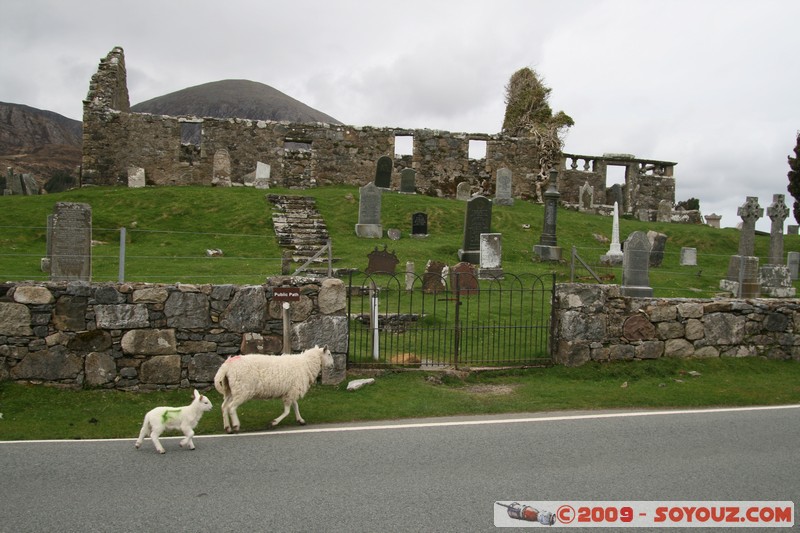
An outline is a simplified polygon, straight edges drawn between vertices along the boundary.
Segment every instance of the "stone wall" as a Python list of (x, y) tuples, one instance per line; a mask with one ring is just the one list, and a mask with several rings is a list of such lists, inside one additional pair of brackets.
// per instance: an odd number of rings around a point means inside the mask
[(800, 360), (800, 299), (671, 299), (622, 297), (619, 285), (559, 284), (556, 288), (555, 306), (553, 311), (554, 359), (557, 364), (579, 365), (589, 361), (652, 359), (663, 357), (732, 357), (763, 356), (771, 358)]
[(282, 302), (272, 297), (274, 287), (298, 287), (300, 300), (290, 303), (291, 349), (295, 352), (316, 345), (328, 344), (336, 362), (334, 369), (323, 372), (323, 383), (339, 383), (345, 377), (347, 344), (346, 291), (341, 280), (331, 278), (323, 280), (279, 276), (257, 286), (214, 285), (92, 284), (84, 282), (55, 282), (40, 284), (0, 284), (0, 380), (54, 383), (70, 387), (90, 387), (139, 390), (212, 386), (214, 374), (228, 355), (243, 353), (281, 354), (283, 345)]
[[(83, 147), (81, 185), (128, 185), (128, 168), (144, 168), (146, 185), (212, 185), (214, 170), (213, 162), (216, 152), (228, 151), (230, 161), (230, 176), (233, 184), (242, 184), (247, 176), (255, 171), (257, 161), (270, 165), (270, 186), (301, 188), (338, 184), (362, 186), (374, 180), (377, 162), (380, 157), (389, 156), (395, 160), (391, 186), (398, 190), (401, 170), (409, 167), (416, 170), (416, 192), (426, 195), (455, 198), (457, 185), (463, 181), (469, 181), (473, 192), (494, 195), (496, 170), (506, 167), (512, 171), (512, 195), (523, 199), (536, 197), (534, 177), (539, 174), (539, 147), (536, 139), (511, 137), (500, 134), (462, 133), (423, 129), (297, 123), (185, 116), (175, 117), (130, 112), (124, 52), (117, 46), (101, 61), (90, 83), (83, 109)], [(674, 184), (671, 191), (656, 178), (650, 186), (647, 176), (635, 183), (635, 188), (654, 195), (651, 203), (656, 206), (663, 198), (674, 202)], [(565, 200), (578, 191), (571, 183), (583, 184), (586, 174), (563, 166), (559, 174), (559, 187)], [(395, 156), (396, 137), (413, 137), (413, 153), (409, 156)], [(470, 140), (486, 143), (486, 157), (469, 159)], [(604, 187), (606, 158), (595, 158), (600, 172), (589, 181)], [(200, 135), (189, 142), (183, 130), (191, 126)], [(624, 161), (635, 167), (638, 174), (647, 161)], [(668, 165), (670, 181), (672, 167)]]

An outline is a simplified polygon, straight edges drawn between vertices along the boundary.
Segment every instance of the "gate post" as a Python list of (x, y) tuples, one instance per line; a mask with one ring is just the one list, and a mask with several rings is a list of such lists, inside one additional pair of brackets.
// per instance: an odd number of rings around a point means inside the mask
[(454, 365), (456, 369), (458, 368), (460, 351), (461, 330), (460, 317), (460, 290), (459, 283), (460, 273), (456, 271), (454, 277), (455, 306), (454, 317), (455, 321), (454, 330)]

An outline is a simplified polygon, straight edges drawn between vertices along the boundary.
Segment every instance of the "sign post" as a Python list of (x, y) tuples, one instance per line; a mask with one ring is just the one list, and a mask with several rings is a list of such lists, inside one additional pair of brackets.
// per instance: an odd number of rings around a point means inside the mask
[(273, 289), (273, 300), (282, 302), (283, 336), (283, 354), (291, 353), (291, 331), (290, 302), (299, 301), (300, 297), (300, 289), (296, 287), (277, 287)]

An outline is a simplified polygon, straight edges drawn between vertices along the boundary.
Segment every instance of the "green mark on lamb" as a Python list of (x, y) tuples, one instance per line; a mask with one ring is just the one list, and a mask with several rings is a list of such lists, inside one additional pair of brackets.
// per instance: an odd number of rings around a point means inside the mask
[(162, 415), (162, 421), (163, 423), (167, 423), (170, 419), (178, 418), (181, 412), (181, 409), (172, 409), (170, 410), (165, 410), (163, 414)]

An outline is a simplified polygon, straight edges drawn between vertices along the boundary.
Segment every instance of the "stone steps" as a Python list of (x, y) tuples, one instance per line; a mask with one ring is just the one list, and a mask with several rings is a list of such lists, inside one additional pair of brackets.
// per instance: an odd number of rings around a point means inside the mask
[[(272, 219), (279, 246), (291, 252), (292, 262), (304, 263), (316, 254), (322, 247), (326, 245), (330, 237), (324, 220), (316, 208), (315, 199), (311, 197), (269, 194), (266, 199), (273, 205)], [(314, 263), (322, 263), (327, 261), (327, 253), (314, 260)]]

